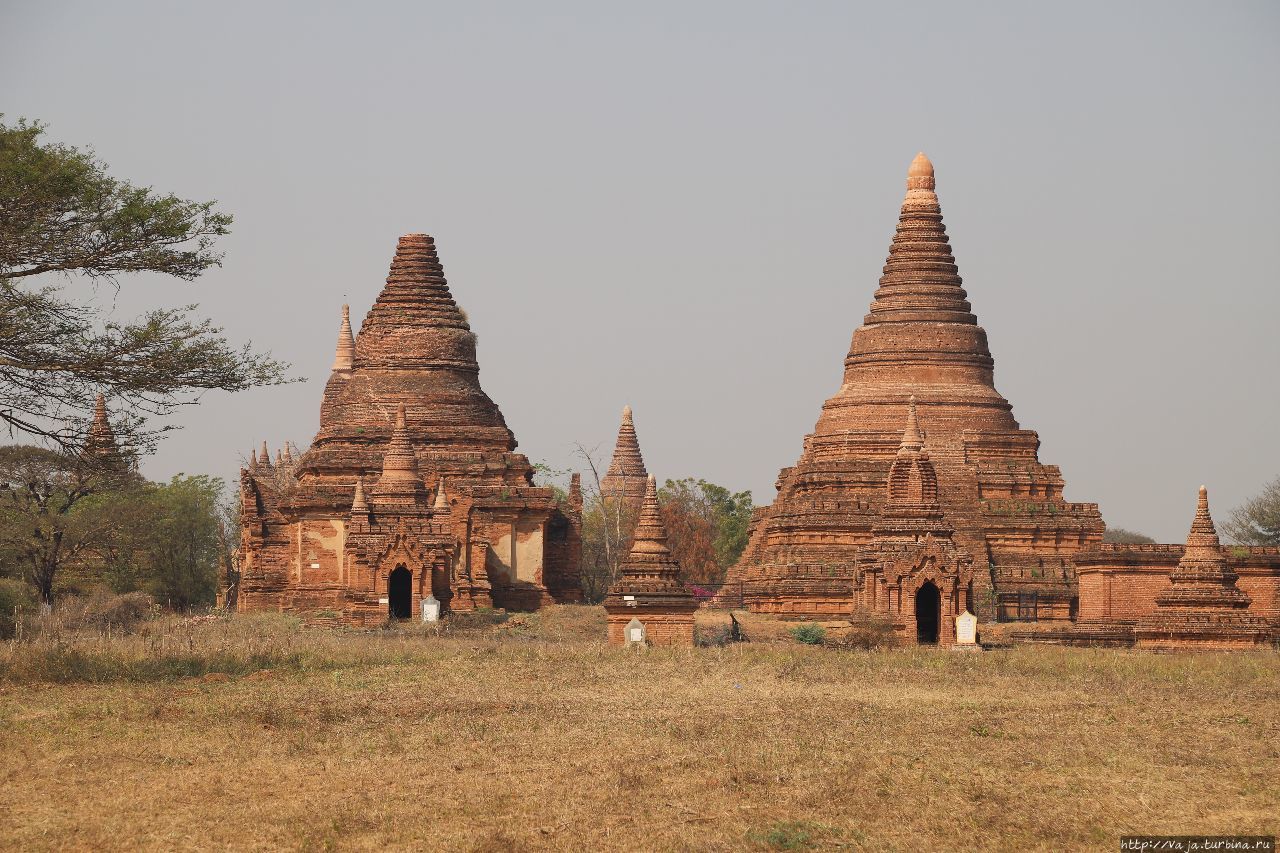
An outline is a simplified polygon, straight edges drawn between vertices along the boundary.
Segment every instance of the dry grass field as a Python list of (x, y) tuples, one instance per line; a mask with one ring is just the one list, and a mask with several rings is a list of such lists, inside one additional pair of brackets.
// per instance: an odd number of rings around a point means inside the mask
[(1119, 835), (1133, 833), (1280, 833), (1280, 654), (1156, 656), (1123, 651), (1029, 647), (969, 655), (928, 649), (857, 653), (776, 641), (637, 653), (603, 646), (603, 614), (597, 608), (563, 607), (497, 624), (482, 618), (441, 631), (410, 629), (361, 634), (313, 628), (279, 616), (156, 620), (128, 636), (66, 631), (0, 649), (0, 847), (8, 849), (181, 849), (706, 850), (779, 849), (958, 850), (1117, 849)]

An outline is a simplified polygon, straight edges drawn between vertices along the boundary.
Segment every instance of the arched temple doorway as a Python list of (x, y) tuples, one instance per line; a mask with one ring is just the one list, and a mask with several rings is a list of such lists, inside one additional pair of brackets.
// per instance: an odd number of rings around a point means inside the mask
[(412, 617), (412, 574), (404, 565), (398, 565), (390, 574), (388, 578), (388, 604), (390, 617), (405, 619)]
[(928, 580), (917, 590), (915, 598), (915, 613), (917, 633), (917, 642), (921, 644), (936, 644), (939, 640), (939, 631), (941, 612), (941, 596), (939, 588)]

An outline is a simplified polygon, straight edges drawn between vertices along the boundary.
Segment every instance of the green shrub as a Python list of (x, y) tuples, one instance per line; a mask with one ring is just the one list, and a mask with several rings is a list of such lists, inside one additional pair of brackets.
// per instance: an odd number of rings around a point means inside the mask
[(793, 627), (789, 632), (793, 639), (802, 644), (815, 645), (821, 645), (825, 638), (825, 630), (821, 625), (813, 624), (806, 624)]

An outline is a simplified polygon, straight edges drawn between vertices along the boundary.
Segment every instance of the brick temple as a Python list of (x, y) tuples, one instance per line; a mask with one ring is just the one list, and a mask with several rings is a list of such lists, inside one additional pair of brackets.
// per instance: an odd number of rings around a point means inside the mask
[[(694, 614), (699, 605), (682, 582), (679, 564), (667, 545), (667, 533), (660, 514), (655, 478), (647, 475), (644, 493), (627, 560), (621, 566), (620, 574), (604, 600), (609, 644), (621, 645), (633, 642), (662, 646), (692, 646), (694, 642)], [(627, 636), (628, 626), (634, 622), (640, 633), (638, 639)]]
[(552, 489), (533, 485), (533, 471), (497, 406), (480, 387), (475, 335), (452, 297), (431, 236), (416, 234), (401, 237), (384, 287), (355, 335), (344, 305), (335, 359), (320, 407), (320, 425), (310, 448), (297, 459), (287, 445), (274, 464), (265, 448), (240, 475), (243, 528), (239, 608), (306, 612), (350, 625), (418, 615), (421, 602), (431, 594), (454, 612), (488, 606), (530, 610), (546, 603), (579, 601), (581, 491), (575, 475), (566, 508), (559, 507)]
[(1096, 504), (1066, 502), (1059, 468), (1039, 462), (1037, 433), (1021, 428), (1008, 401), (994, 387), (994, 361), (960, 278), (941, 216), (932, 163), (921, 153), (909, 166), (906, 194), (883, 273), (864, 323), (854, 332), (840, 389), (826, 402), (796, 464), (779, 472), (775, 502), (756, 511), (746, 552), (730, 572), (718, 601), (784, 615), (848, 615), (858, 595), (855, 569), (876, 542), (877, 530), (893, 524), (886, 486), (902, 446), (910, 399), (915, 397), (917, 427), (927, 438), (929, 463), (936, 476), (936, 506), (950, 530), (950, 545), (973, 561), (972, 577), (958, 595), (982, 620), (1001, 618), (1070, 619), (1075, 610), (1076, 582), (1073, 554), (1099, 543), (1105, 528)]

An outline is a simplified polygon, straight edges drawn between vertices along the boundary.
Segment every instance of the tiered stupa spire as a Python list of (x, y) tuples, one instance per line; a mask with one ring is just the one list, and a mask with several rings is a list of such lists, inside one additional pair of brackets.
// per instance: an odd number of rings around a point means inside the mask
[(393, 483), (420, 483), (416, 454), (409, 439), (406, 417), (406, 408), (402, 403), (397, 409), (392, 435), (387, 445), (383, 458), (382, 474), (379, 482), (380, 486), (389, 485)]
[(1236, 586), (1237, 576), (1227, 562), (1208, 506), (1207, 489), (1202, 485), (1199, 490), (1196, 513), (1189, 532), (1184, 552), (1175, 570), (1170, 574), (1170, 588), (1155, 597), (1159, 608), (1248, 608), (1250, 597)]
[(938, 425), (945, 431), (949, 422), (970, 429), (1018, 429), (1009, 404), (994, 388), (994, 365), (985, 334), (971, 308), (949, 242), (938, 199), (933, 164), (920, 152), (909, 166), (906, 193), (879, 286), (863, 325), (855, 331), (845, 363), (842, 391), (826, 403), (817, 433), (846, 429), (855, 421), (860, 429), (896, 429), (901, 422), (902, 409), (884, 405), (890, 400), (905, 405), (908, 394), (914, 393), (922, 407), (945, 405), (961, 416)]
[(1138, 647), (1164, 649), (1193, 648), (1249, 648), (1265, 644), (1272, 633), (1266, 618), (1249, 614), (1250, 597), (1236, 586), (1237, 577), (1227, 561), (1208, 507), (1207, 488), (1200, 486), (1196, 511), (1182, 557), (1170, 576), (1170, 587), (1155, 596), (1155, 610), (1138, 621), (1135, 631)]
[[(412, 428), (408, 439), (420, 448), (427, 434), (435, 446), (446, 445), (460, 450), (509, 452), (516, 445), (500, 411), (479, 385), (476, 339), (450, 291), (432, 236), (408, 233), (399, 239), (385, 284), (352, 341), (348, 341), (349, 311), (340, 330), (334, 372), (330, 375), (321, 412), (321, 427), (300, 467), (300, 481), (344, 469), (347, 483), (356, 470), (371, 469), (378, 464), (376, 439), (389, 440), (384, 412), (405, 403)], [(350, 367), (344, 369), (350, 352)]]
[(944, 521), (939, 499), (937, 472), (924, 445), (924, 437), (919, 424), (914, 395), (908, 402), (908, 415), (899, 449), (887, 477), (885, 501), (881, 517), (872, 530), (877, 537), (918, 541), (927, 535), (949, 538), (954, 530)]
[(623, 408), (621, 421), (610, 464), (601, 483), (602, 492), (608, 497), (628, 499), (638, 505), (644, 498), (648, 475), (638, 441), (631, 408), (628, 404)]
[(361, 479), (357, 479), (355, 485), (355, 491), (351, 508), (351, 513), (352, 517), (366, 521), (368, 520), (369, 508)]
[(349, 306), (345, 304), (342, 307), (342, 316), (332, 371), (350, 371), (353, 365), (355, 352), (355, 343), (349, 316)]
[(646, 489), (634, 533), (629, 555), (621, 570), (621, 576), (616, 586), (618, 591), (629, 593), (656, 593), (687, 596), (680, 578), (680, 567), (667, 544), (668, 538), (660, 513), (655, 478), (651, 475), (646, 478)]
[(109, 421), (105, 398), (104, 394), (98, 394), (95, 401), (94, 414), (88, 430), (84, 448), (84, 452), (86, 456), (102, 459), (106, 459), (119, 457), (120, 453), (114, 432)]

